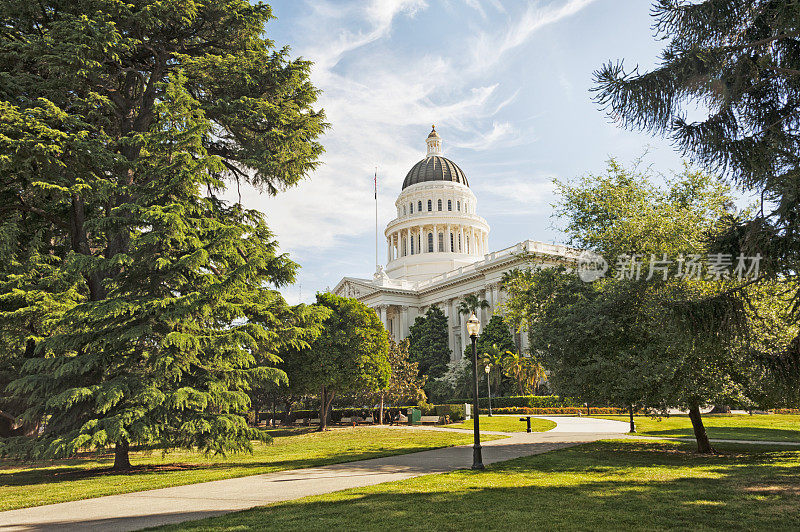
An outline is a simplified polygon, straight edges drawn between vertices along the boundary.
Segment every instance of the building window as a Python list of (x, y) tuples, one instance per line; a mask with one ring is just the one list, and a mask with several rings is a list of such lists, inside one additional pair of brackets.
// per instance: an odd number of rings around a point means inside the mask
[(403, 208), (403, 215), (406, 215), (407, 213), (407, 209), (405, 205)]
[(411, 214), (413, 214), (414, 210), (413, 202), (409, 204), (409, 209)]
[(460, 211), (460, 201), (457, 201), (457, 211)]
[(410, 240), (410, 254), (413, 255), (415, 254), (414, 237), (413, 239), (413, 235)]
[(427, 200), (427, 209), (429, 212), (432, 211), (432, 200), (428, 199), (430, 200)]
[(428, 233), (428, 252), (432, 253), (434, 250), (434, 240), (433, 233)]
[(458, 252), (461, 253), (462, 253), (462, 238), (460, 233), (458, 236)]
[(421, 212), (422, 212), (423, 208), (422, 210), (422, 201), (420, 201), (422, 200), (418, 201), (418, 211)]
[(448, 209), (446, 210), (451, 211), (452, 211), (452, 200), (448, 200)]
[(443, 204), (441, 199), (439, 199), (437, 203), (438, 211), (442, 211), (443, 209)]
[(438, 248), (439, 252), (443, 252), (445, 251), (444, 244), (444, 234), (439, 232), (438, 237)]
[(405, 237), (402, 241), (402, 249), (401, 247), (402, 256), (406, 256), (407, 254), (407, 243), (405, 239)]
[(469, 254), (470, 252), (470, 239), (468, 235), (466, 238), (466, 253)]
[(451, 231), (450, 236), (450, 252), (455, 252), (455, 246), (454, 235)]

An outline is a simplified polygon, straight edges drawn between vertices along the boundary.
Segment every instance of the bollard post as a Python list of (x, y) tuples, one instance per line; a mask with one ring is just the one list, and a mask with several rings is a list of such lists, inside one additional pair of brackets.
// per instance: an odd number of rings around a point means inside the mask
[(526, 432), (529, 433), (531, 433), (531, 416), (527, 416), (525, 417), (519, 418), (519, 421), (526, 421), (527, 423), (527, 428)]

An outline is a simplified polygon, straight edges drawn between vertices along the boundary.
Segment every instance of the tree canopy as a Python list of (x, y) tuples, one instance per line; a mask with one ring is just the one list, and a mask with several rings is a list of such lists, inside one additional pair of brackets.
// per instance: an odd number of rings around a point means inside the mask
[(444, 375), (451, 358), (451, 352), (449, 347), (448, 326), (448, 320), (443, 311), (437, 305), (431, 305), (423, 316), (417, 316), (414, 323), (409, 328), (409, 350), (412, 360), (418, 364), (420, 376), (425, 375), (432, 379)]
[(287, 48), (278, 49), (263, 33), (272, 16), (270, 7), (241, 0), (171, 0), (132, 2), (103, 0), (20, 2), (0, 1), (0, 206), (0, 345), (12, 354), (5, 367), (8, 395), (3, 401), (27, 424), (46, 422), (40, 437), (9, 441), (5, 451), (40, 456), (66, 456), (80, 449), (116, 445), (115, 468), (128, 468), (128, 446), (136, 442), (158, 447), (196, 447), (213, 453), (250, 448), (250, 440), (267, 436), (247, 427), (243, 415), (249, 407), (248, 392), (252, 382), (285, 380), (275, 353), (287, 345), (304, 345), (303, 317), (285, 303), (276, 288), (293, 281), (297, 266), (281, 253), (261, 214), (220, 199), (229, 183), (247, 182), (272, 195), (297, 183), (316, 166), (322, 147), (316, 140), (326, 126), (322, 112), (314, 109), (317, 91), (309, 81), (310, 63), (290, 58)]
[[(536, 268), (516, 275), (508, 285), (515, 310), (529, 315), (531, 350), (540, 354), (559, 393), (579, 396), (588, 402), (604, 402), (628, 407), (633, 405), (661, 411), (670, 406), (682, 406), (690, 411), (700, 451), (711, 451), (700, 417), (700, 405), (713, 401), (746, 403), (748, 383), (757, 369), (751, 354), (729, 335), (720, 334), (720, 322), (739, 320), (741, 313), (728, 314), (727, 289), (743, 284), (736, 279), (716, 279), (705, 274), (696, 278), (679, 275), (676, 257), (706, 253), (708, 243), (720, 230), (719, 220), (730, 213), (731, 198), (720, 181), (687, 168), (660, 188), (649, 175), (611, 162), (606, 176), (589, 176), (572, 183), (558, 183), (560, 194), (557, 211), (562, 216), (572, 241), (613, 259), (627, 254), (641, 256), (641, 276), (622, 276), (613, 268), (610, 275), (588, 284), (563, 268)], [(673, 260), (666, 271), (648, 275), (665, 255)], [(706, 329), (707, 320), (696, 320), (694, 312), (714, 314), (716, 325)]]
[[(711, 172), (719, 173), (735, 184), (760, 196), (760, 207), (746, 218), (729, 220), (728, 231), (719, 235), (718, 246), (732, 253), (759, 254), (765, 259), (762, 273), (778, 279), (794, 291), (792, 306), (795, 322), (800, 312), (800, 285), (796, 276), (800, 268), (800, 87), (800, 31), (795, 0), (706, 0), (698, 2), (679, 0), (658, 0), (652, 9), (657, 37), (667, 42), (657, 66), (648, 73), (625, 67), (623, 61), (609, 62), (595, 72), (596, 100), (619, 125), (670, 137), (681, 152)], [(800, 380), (800, 337), (782, 351), (762, 354), (785, 384), (796, 385)], [(687, 121), (687, 110), (697, 111), (703, 116), (695, 121)]]
[(378, 393), (389, 385), (392, 368), (388, 357), (389, 345), (388, 334), (375, 311), (355, 299), (342, 297), (329, 293), (317, 293), (317, 304), (327, 310), (328, 315), (323, 322), (321, 334), (306, 348), (291, 350), (283, 355), (285, 369), (292, 387), (310, 394), (319, 394), (320, 404), (320, 430), (325, 429), (330, 405), (337, 394), (348, 393)]

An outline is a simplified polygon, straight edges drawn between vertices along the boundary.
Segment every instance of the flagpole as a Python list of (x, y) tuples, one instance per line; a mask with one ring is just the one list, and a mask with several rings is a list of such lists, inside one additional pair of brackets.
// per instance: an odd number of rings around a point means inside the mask
[(375, 249), (376, 269), (376, 273), (379, 269), (378, 254), (378, 213), (377, 190), (377, 166), (375, 167), (374, 184), (375, 212)]

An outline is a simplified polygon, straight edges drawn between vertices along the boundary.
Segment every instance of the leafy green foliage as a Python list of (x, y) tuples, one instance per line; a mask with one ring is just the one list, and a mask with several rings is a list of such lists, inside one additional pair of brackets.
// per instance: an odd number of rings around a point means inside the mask
[(702, 254), (719, 229), (718, 221), (726, 214), (731, 202), (725, 187), (716, 180), (686, 169), (663, 188), (656, 187), (646, 174), (628, 170), (611, 161), (608, 176), (592, 176), (571, 184), (558, 184), (562, 195), (558, 208), (573, 242), (590, 248), (609, 258), (628, 252), (645, 256), (640, 279), (608, 278), (586, 284), (564, 268), (545, 268), (515, 274), (508, 286), (515, 311), (526, 317), (530, 330), (531, 345), (552, 372), (551, 380), (560, 394), (582, 397), (586, 402), (664, 410), (675, 405), (689, 408), (698, 421), (698, 443), (700, 450), (711, 450), (699, 419), (699, 406), (708, 402), (744, 404), (758, 367), (750, 352), (741, 345), (742, 335), (727, 334), (732, 330), (746, 330), (744, 309), (731, 301), (730, 291), (743, 289), (734, 280), (714, 280), (653, 276), (648, 280), (648, 257)]
[(283, 354), (284, 363), (281, 367), (285, 369), (291, 386), (308, 394), (319, 394), (320, 404), (320, 429), (327, 427), (327, 419), (330, 405), (337, 394), (350, 393), (378, 392), (385, 389), (390, 381), (392, 368), (388, 356), (389, 346), (388, 335), (376, 312), (355, 299), (337, 296), (331, 293), (317, 293), (317, 305), (326, 309), (327, 316), (324, 321), (321, 333), (308, 347), (289, 351)]

